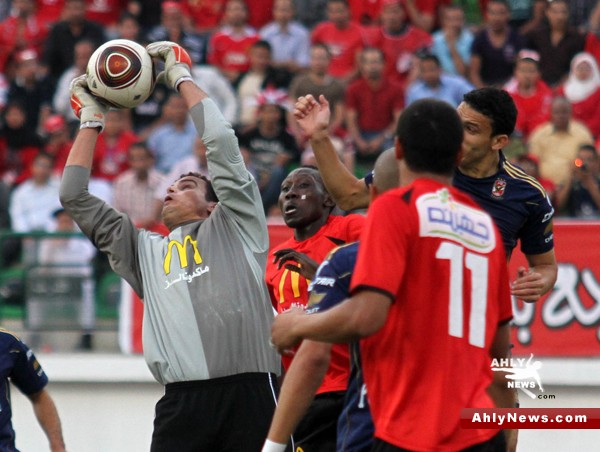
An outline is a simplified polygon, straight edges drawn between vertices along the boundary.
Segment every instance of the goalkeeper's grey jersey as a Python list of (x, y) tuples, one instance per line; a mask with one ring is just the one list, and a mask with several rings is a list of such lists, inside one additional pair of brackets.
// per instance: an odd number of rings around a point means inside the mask
[(206, 99), (189, 112), (207, 148), (208, 167), (219, 202), (208, 219), (185, 224), (171, 231), (168, 237), (135, 228), (131, 220), (88, 192), (89, 171), (82, 167), (70, 166), (65, 169), (61, 190), (61, 202), (83, 231), (109, 258), (112, 268), (127, 281), (144, 301), (143, 339), (145, 359), (155, 378), (161, 383), (208, 379), (247, 372), (280, 372), (279, 358), (269, 344), (270, 326), (274, 315), (264, 280), (268, 241), (267, 227), (257, 184), (245, 168), (233, 130), (210, 99)]

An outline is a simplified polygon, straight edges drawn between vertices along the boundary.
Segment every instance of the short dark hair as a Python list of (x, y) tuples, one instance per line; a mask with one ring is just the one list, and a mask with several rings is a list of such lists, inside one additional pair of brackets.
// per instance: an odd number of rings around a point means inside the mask
[(417, 52), (417, 55), (420, 61), (430, 61), (437, 65), (435, 66), (441, 67), (441, 64), (439, 59), (436, 55), (431, 53), (427, 51), (420, 51), (422, 52)]
[(259, 41), (255, 41), (251, 46), (251, 48), (261, 48), (266, 50), (270, 52), (272, 52), (272, 47), (270, 43), (268, 41), (264, 40), (257, 40)]
[(327, 54), (330, 59), (332, 56), (331, 52), (328, 46), (325, 44), (321, 42), (317, 42), (312, 44), (311, 45), (311, 50), (313, 49), (320, 48), (326, 51)]
[(411, 170), (419, 172), (430, 172), (436, 174), (447, 175), (452, 174), (457, 163), (457, 158), (462, 146), (463, 136), (463, 130), (462, 123), (455, 109), (448, 103), (432, 98), (419, 100), (409, 105), (402, 113), (398, 121), (396, 133), (403, 150), (405, 162)]
[(207, 202), (217, 202), (219, 201), (216, 193), (212, 185), (212, 183), (208, 178), (201, 174), (197, 172), (188, 172), (188, 173), (180, 175), (178, 179), (189, 176), (195, 177), (202, 180), (206, 183), (206, 198), (205, 198)]
[(467, 93), (463, 97), (463, 101), (476, 111), (490, 119), (492, 128), (492, 136), (504, 134), (510, 136), (513, 132), (515, 127), (517, 116), (517, 108), (511, 96), (506, 91), (496, 88), (488, 87), (473, 90)]

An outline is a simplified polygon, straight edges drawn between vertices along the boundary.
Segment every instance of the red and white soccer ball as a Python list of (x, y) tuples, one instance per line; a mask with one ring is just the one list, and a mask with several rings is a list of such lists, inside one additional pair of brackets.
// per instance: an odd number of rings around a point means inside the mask
[(154, 88), (155, 81), (153, 60), (144, 47), (133, 41), (122, 39), (116, 39), (107, 42), (98, 48), (92, 55), (89, 60), (86, 73), (88, 86), (92, 94), (104, 100), (108, 104), (116, 108), (133, 108), (145, 101), (151, 94)]

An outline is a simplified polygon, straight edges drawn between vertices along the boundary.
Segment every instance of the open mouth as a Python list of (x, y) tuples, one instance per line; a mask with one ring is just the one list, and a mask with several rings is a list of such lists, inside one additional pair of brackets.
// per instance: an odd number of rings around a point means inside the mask
[(294, 205), (288, 205), (284, 207), (284, 212), (287, 216), (288, 215), (294, 214), (297, 211), (297, 207)]
[(172, 200), (172, 197), (170, 196), (166, 196), (164, 199), (164, 203), (166, 203)]

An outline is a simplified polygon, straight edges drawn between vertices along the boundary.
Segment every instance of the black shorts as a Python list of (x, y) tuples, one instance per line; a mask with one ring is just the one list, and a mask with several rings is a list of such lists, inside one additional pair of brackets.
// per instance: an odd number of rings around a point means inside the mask
[(345, 391), (336, 391), (317, 395), (298, 425), (293, 435), (293, 441), (292, 446), (288, 445), (286, 451), (301, 452), (334, 452), (336, 449), (337, 427), (338, 419), (342, 411), (344, 404)]
[[(504, 435), (501, 430), (497, 435), (486, 441), (469, 447), (460, 451), (461, 452), (506, 452), (506, 443)], [(376, 438), (371, 452), (410, 452), (409, 450), (403, 449), (392, 445)]]
[(278, 390), (275, 376), (267, 373), (245, 373), (231, 376), (201, 381), (180, 382), (166, 385), (165, 394), (156, 405), (154, 425), (151, 448), (151, 452), (259, 452), (266, 438), (275, 407)]

